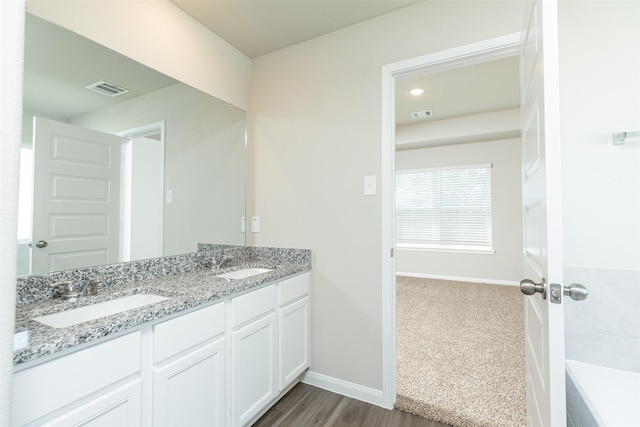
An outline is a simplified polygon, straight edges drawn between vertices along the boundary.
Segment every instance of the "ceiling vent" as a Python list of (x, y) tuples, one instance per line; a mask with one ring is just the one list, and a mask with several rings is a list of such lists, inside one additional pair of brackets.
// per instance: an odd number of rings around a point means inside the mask
[(426, 111), (413, 112), (411, 113), (411, 117), (414, 119), (425, 118), (434, 116), (432, 110), (424, 110)]
[(88, 89), (102, 94), (111, 97), (115, 97), (129, 92), (129, 90), (114, 84), (106, 81), (100, 81), (85, 87)]

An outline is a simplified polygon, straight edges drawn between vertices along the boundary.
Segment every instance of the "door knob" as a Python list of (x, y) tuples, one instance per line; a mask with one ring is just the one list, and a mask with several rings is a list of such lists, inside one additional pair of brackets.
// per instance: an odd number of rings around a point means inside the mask
[(536, 293), (541, 293), (544, 300), (546, 298), (545, 279), (543, 278), (540, 283), (536, 283), (530, 279), (525, 279), (521, 280), (520, 285), (520, 289), (523, 294), (528, 295), (533, 295)]
[(39, 248), (44, 248), (48, 246), (48, 242), (43, 240), (39, 240), (36, 244), (36, 247)]
[(587, 289), (582, 285), (573, 283), (567, 287), (564, 287), (564, 296), (568, 296), (574, 300), (579, 301), (586, 299), (588, 295)]

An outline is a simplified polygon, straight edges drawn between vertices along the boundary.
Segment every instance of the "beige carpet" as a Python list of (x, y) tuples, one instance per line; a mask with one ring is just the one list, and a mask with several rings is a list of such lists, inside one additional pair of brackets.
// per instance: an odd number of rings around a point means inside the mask
[(396, 407), (431, 419), (455, 426), (500, 426), (511, 427), (526, 426), (525, 393), (523, 297), (518, 287), (402, 277), (397, 277), (397, 398)]

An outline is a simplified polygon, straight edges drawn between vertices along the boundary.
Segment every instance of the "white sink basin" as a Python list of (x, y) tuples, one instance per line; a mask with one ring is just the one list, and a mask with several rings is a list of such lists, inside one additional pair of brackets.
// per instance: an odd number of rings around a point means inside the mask
[(215, 277), (227, 279), (238, 280), (243, 279), (261, 274), (272, 271), (272, 269), (260, 268), (247, 268), (239, 270), (217, 275)]
[(62, 328), (122, 312), (136, 308), (166, 300), (166, 297), (150, 294), (135, 294), (129, 296), (118, 298), (104, 302), (47, 315), (36, 317), (33, 320), (55, 328)]

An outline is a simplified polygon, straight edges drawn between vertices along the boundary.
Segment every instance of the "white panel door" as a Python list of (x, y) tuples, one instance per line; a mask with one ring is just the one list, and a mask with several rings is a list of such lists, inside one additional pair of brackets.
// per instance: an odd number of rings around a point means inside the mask
[(245, 426), (277, 395), (276, 334), (276, 314), (272, 313), (232, 333), (231, 362), (231, 409), (232, 419), (231, 426)]
[(566, 425), (564, 371), (564, 317), (562, 304), (549, 303), (549, 283), (562, 283), (562, 262), (559, 123), (557, 33), (557, 2), (553, 0), (533, 0), (528, 4), (523, 55), (521, 59), (522, 91), (521, 109), (522, 123), (523, 217), (524, 229), (524, 277), (535, 282), (539, 293), (524, 297), (526, 338), (525, 346), (526, 352), (527, 414), (528, 426), (562, 426)]
[[(70, 269), (119, 262), (120, 166), (120, 154), (122, 141), (120, 137), (37, 117), (34, 120), (33, 150), (34, 154), (34, 171), (32, 249), (32, 272), (37, 273)], [(36, 244), (40, 241), (46, 242), (46, 246)]]

